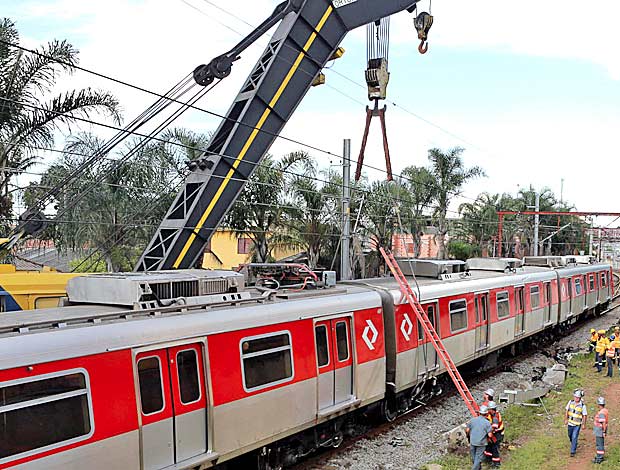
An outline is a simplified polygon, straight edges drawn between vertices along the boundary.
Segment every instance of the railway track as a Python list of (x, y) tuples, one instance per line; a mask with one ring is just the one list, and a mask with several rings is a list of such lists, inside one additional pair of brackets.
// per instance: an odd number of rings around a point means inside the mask
[[(371, 439), (378, 437), (395, 428), (405, 425), (430, 408), (435, 407), (458, 395), (457, 390), (452, 386), (448, 386), (442, 394), (400, 415), (390, 422), (385, 422), (373, 425), (367, 424), (357, 425), (350, 437), (345, 438), (337, 448), (326, 448), (308, 457), (301, 462), (289, 468), (289, 470), (335, 470), (335, 466), (324, 462), (353, 447), (363, 439)], [(561, 338), (550, 341), (541, 348), (531, 348), (516, 355), (505, 359), (498, 365), (481, 373), (474, 372), (463, 375), (469, 387), (474, 388), (481, 383), (501, 373), (508, 371), (515, 365), (526, 360), (536, 354), (551, 350), (561, 339), (571, 335), (577, 330), (606, 315), (620, 307), (620, 293), (617, 289), (612, 300), (612, 305), (598, 316), (591, 316), (570, 326), (570, 327)]]

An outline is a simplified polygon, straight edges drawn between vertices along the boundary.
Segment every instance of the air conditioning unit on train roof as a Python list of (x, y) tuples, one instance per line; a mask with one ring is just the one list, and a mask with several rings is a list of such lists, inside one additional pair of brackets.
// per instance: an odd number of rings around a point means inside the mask
[(561, 267), (567, 265), (561, 256), (525, 256), (523, 259), (524, 265), (529, 266), (548, 267), (552, 268)]
[(67, 292), (70, 303), (106, 304), (128, 306), (135, 308), (143, 308), (147, 306), (159, 306), (172, 303), (173, 299), (204, 299), (204, 303), (239, 299), (246, 296), (244, 278), (242, 274), (231, 271), (191, 269), (140, 273), (122, 273), (94, 274), (72, 278), (67, 285)]
[(477, 258), (471, 258), (467, 260), (467, 264), (470, 270), (481, 271), (512, 272), (514, 272), (522, 267), (522, 261), (517, 258), (484, 258), (481, 257)]
[(439, 279), (444, 279), (448, 276), (455, 275), (463, 275), (467, 273), (467, 266), (465, 262), (458, 260), (415, 259), (411, 258), (398, 258), (397, 261), (400, 268), (404, 275), (409, 276), (413, 275), (421, 277), (427, 277)]

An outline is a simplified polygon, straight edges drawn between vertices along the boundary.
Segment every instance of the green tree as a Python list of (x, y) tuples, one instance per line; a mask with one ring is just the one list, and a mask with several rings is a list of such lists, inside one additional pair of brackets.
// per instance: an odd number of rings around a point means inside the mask
[[(90, 166), (88, 170), (72, 181), (57, 197), (55, 203), (58, 219), (46, 232), (46, 236), (52, 239), (59, 250), (80, 250), (100, 253), (108, 271), (131, 270), (154, 229), (162, 219), (175, 195), (175, 182), (182, 173), (187, 159), (193, 157), (192, 148), (185, 152), (178, 151), (178, 146), (164, 145), (160, 142), (151, 142), (145, 145), (136, 140), (129, 143), (115, 156)], [(92, 155), (99, 154), (104, 142), (92, 134), (80, 134), (69, 139), (66, 146), (67, 153), (50, 167), (39, 183), (33, 185), (28, 189), (25, 200), (30, 206), (46, 188), (55, 185)], [(181, 134), (200, 146), (207, 139), (183, 130), (170, 130), (159, 136), (172, 142)], [(98, 266), (99, 256), (94, 256), (85, 262), (80, 269)]]
[(11, 201), (8, 189), (11, 177), (17, 172), (25, 170), (36, 161), (41, 148), (47, 148), (53, 144), (55, 131), (62, 125), (68, 125), (75, 121), (75, 117), (87, 118), (96, 113), (103, 112), (109, 115), (116, 123), (120, 123), (119, 106), (117, 100), (108, 92), (88, 89), (74, 90), (52, 96), (52, 91), (61, 72), (70, 73), (78, 62), (78, 51), (67, 41), (54, 40), (38, 48), (39, 55), (25, 52), (12, 45), (18, 45), (20, 41), (18, 30), (10, 19), (5, 18), (0, 21), (0, 96), (0, 167), (9, 169), (0, 173), (0, 217), (8, 218), (11, 212)]
[(326, 247), (330, 247), (328, 257), (333, 254), (335, 243), (330, 243), (330, 238), (339, 233), (340, 209), (340, 199), (342, 180), (340, 176), (330, 171), (323, 172), (323, 177), (320, 179), (315, 176), (319, 173), (313, 161), (304, 176), (295, 177), (291, 186), (291, 195), (287, 212), (287, 225), (286, 234), (289, 238), (291, 246), (296, 246), (304, 250), (307, 254), (309, 268), (316, 269), (320, 264), (321, 257), (325, 254)]
[(430, 208), (432, 203), (437, 196), (437, 187), (433, 176), (429, 170), (423, 167), (410, 166), (403, 169), (399, 181), (404, 191), (399, 191), (398, 204), (404, 229), (412, 235), (414, 243), (415, 257), (419, 257), (421, 245), (421, 235), (429, 220)]
[(399, 181), (374, 181), (368, 186), (363, 219), (365, 235), (370, 245), (371, 251), (367, 259), (367, 271), (369, 275), (380, 275), (384, 260), (379, 252), (379, 247), (391, 248), (394, 233), (399, 227), (397, 211), (401, 210), (398, 202), (401, 196), (405, 194), (406, 190)]
[(436, 238), (439, 249), (438, 255), (440, 259), (447, 259), (447, 254), (445, 239), (448, 230), (447, 219), (448, 208), (451, 197), (459, 193), (463, 186), (469, 181), (474, 178), (485, 176), (484, 170), (477, 166), (466, 168), (462, 158), (463, 148), (455, 147), (447, 151), (443, 151), (437, 148), (430, 149), (428, 157), (431, 164), (430, 172), (434, 178), (436, 186), (436, 195), (437, 207), (435, 211), (438, 231)]
[(297, 151), (287, 154), (278, 161), (269, 155), (265, 157), (249, 179), (238, 199), (227, 216), (225, 224), (239, 233), (251, 239), (253, 243), (253, 258), (255, 262), (269, 262), (271, 255), (271, 250), (278, 245), (290, 245), (292, 242), (283, 231), (285, 207), (287, 196), (287, 188), (291, 185), (293, 180), (292, 173), (312, 167), (312, 159), (305, 151)]

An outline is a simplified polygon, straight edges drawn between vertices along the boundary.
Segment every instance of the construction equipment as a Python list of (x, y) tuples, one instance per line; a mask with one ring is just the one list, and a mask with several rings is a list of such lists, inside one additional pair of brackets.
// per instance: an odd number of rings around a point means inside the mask
[[(278, 135), (312, 85), (323, 83), (322, 70), (328, 62), (341, 56), (343, 52), (339, 45), (348, 32), (361, 26), (375, 23), (404, 10), (413, 13), (419, 0), (288, 0), (278, 5), (270, 16), (229, 51), (216, 57), (207, 64), (198, 66), (193, 72), (194, 85), (205, 87), (203, 92), (196, 93), (186, 104), (179, 98), (191, 88), (183, 79), (144, 113), (108, 142), (97, 158), (103, 157), (122, 140), (166, 109), (172, 103), (180, 107), (155, 128), (160, 130), (189, 108), (218, 82), (230, 75), (234, 63), (246, 49), (273, 27), (278, 26), (267, 46), (201, 157), (189, 163), (190, 171), (177, 196), (136, 266), (134, 271), (153, 271), (194, 267), (201, 258), (207, 243)], [(31, 235), (42, 229), (47, 221), (42, 212), (57, 191), (56, 187), (49, 190), (44, 201), (23, 217), (4, 247), (10, 248), (23, 236)]]
[(397, 282), (404, 297), (410, 305), (425, 333), (426, 337), (430, 338), (431, 342), (454, 384), (473, 417), (478, 415), (478, 405), (445, 347), (440, 337), (423, 309), (400, 268), (392, 253), (387, 252), (384, 248), (380, 248), (381, 254)]
[(228, 52), (197, 68), (194, 72), (194, 79), (201, 85), (208, 85), (230, 74), (232, 65), (246, 48), (273, 26), (279, 24), (268, 45), (212, 139), (202, 159), (203, 164), (193, 169), (135, 268), (139, 271), (186, 268), (194, 266), (201, 256), (208, 241), (281, 130), (312, 85), (324, 81), (317, 78), (328, 61), (339, 56), (339, 44), (348, 32), (360, 26), (373, 23), (403, 10), (414, 11), (418, 0), (291, 0), (280, 4), (268, 19)]

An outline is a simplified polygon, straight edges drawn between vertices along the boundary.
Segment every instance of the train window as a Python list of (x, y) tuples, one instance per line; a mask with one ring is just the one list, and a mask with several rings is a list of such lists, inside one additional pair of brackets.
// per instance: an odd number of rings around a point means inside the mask
[(246, 338), (241, 341), (241, 351), (244, 387), (247, 391), (263, 388), (291, 380), (293, 376), (293, 365), (290, 333), (286, 332), (255, 338)]
[(509, 296), (507, 291), (497, 292), (496, 296), (497, 312), (498, 318), (502, 318), (510, 316)]
[(577, 278), (574, 280), (575, 294), (576, 295), (581, 295), (582, 292), (581, 287), (582, 289), (581, 278)]
[(595, 283), (594, 276), (595, 275), (591, 274), (589, 276), (589, 288), (591, 291), (595, 289)]
[(68, 374), (43, 378), (23, 380), (0, 386), (0, 459), (24, 454), (31, 455), (37, 451), (42, 451), (86, 439), (91, 435), (93, 427), (90, 397), (87, 379), (84, 372), (74, 372)]
[(337, 349), (338, 361), (345, 361), (349, 358), (348, 337), (347, 326), (346, 322), (342, 321), (336, 324), (336, 337)]
[(530, 299), (531, 307), (532, 309), (537, 308), (540, 306), (540, 297), (539, 286), (531, 286), (530, 289)]
[(160, 359), (156, 355), (138, 360), (138, 373), (142, 414), (147, 415), (159, 412), (164, 409), (164, 398)]
[(450, 320), (451, 332), (459, 331), (467, 328), (467, 307), (466, 300), (457, 300), (449, 302), (449, 308)]
[(6, 310), (6, 300), (4, 295), (0, 295), (0, 312), (5, 312)]
[(200, 382), (197, 355), (194, 349), (179, 351), (176, 356), (178, 380), (179, 380), (180, 398), (182, 404), (188, 404), (193, 403), (199, 400), (201, 395), (200, 390)]
[[(439, 334), (438, 327), (436, 322), (436, 318), (435, 305), (431, 304), (426, 307), (427, 316), (430, 322)], [(418, 340), (421, 341), (424, 339), (425, 333), (422, 325), (418, 320), (417, 324), (418, 328)]]
[(604, 271), (602, 274), (601, 272), (601, 286), (602, 288), (606, 288), (607, 287), (606, 274)]
[(325, 325), (319, 325), (315, 327), (315, 334), (317, 353), (317, 359), (318, 367), (322, 367), (329, 364), (329, 353), (328, 340), (327, 329)]

